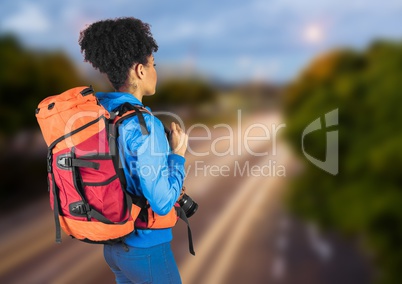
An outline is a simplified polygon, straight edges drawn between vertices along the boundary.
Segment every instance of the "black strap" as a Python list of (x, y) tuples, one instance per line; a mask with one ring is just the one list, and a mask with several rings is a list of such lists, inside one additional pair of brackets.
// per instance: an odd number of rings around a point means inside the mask
[(91, 84), (90, 86), (82, 90), (80, 93), (82, 96), (86, 96), (90, 94), (94, 94), (94, 90)]
[(59, 209), (58, 194), (58, 190), (55, 180), (53, 172), (51, 172), (51, 183), (53, 194), (53, 208), (55, 224), (55, 239), (56, 243), (61, 243), (61, 229), (59, 217)]
[[(145, 135), (149, 135), (149, 132), (146, 126), (145, 120), (142, 111), (139, 109), (144, 107), (140, 106), (136, 106), (131, 104), (127, 102), (119, 106), (116, 110), (118, 113), (118, 115), (122, 117), (122, 118), (117, 121), (116, 124), (118, 125), (122, 123), (122, 121), (130, 117), (137, 115), (139, 122), (142, 134)], [(126, 116), (122, 116), (129, 111), (134, 111), (133, 113)]]
[(56, 243), (61, 243), (61, 229), (59, 217), (60, 214), (59, 203), (58, 193), (59, 189), (58, 189), (56, 184), (52, 166), (53, 160), (52, 153), (54, 146), (54, 145), (51, 147), (49, 147), (47, 155), (47, 172), (50, 174), (50, 178), (48, 178), (48, 191), (52, 190), (53, 196), (53, 209), (55, 225), (55, 239)]
[(137, 107), (133, 106), (133, 108), (138, 117), (140, 126), (141, 127), (141, 131), (143, 135), (149, 135), (149, 132), (146, 126), (145, 120), (143, 114)]
[[(57, 159), (57, 163), (59, 167), (66, 168), (77, 167), (81, 167), (92, 168), (96, 170), (99, 170), (100, 166), (100, 164), (96, 162), (89, 161), (85, 159), (77, 158), (73, 158), (67, 155), (60, 155)], [(73, 149), (72, 147), (72, 153), (73, 151), (74, 147)]]
[(125, 188), (123, 188), (123, 192), (125, 193), (126, 207), (127, 212), (128, 210), (128, 214), (129, 212), (127, 220), (129, 220), (131, 215), (132, 202), (132, 198), (131, 197), (128, 193)]
[(123, 189), (126, 189), (127, 183), (121, 161), (119, 150), (117, 143), (117, 139), (118, 135), (117, 125), (110, 123), (107, 128), (108, 134), (109, 147), (110, 155), (112, 156), (112, 160), (116, 173), (119, 178), (121, 185)]
[(148, 224), (148, 209), (150, 206), (148, 203), (146, 198), (142, 196), (135, 195), (131, 195), (132, 201), (133, 204), (141, 208), (141, 209), (137, 217), (137, 219), (139, 219), (143, 222), (147, 224)]
[(115, 223), (111, 221), (102, 214), (95, 210), (96, 209), (91, 208), (91, 209), (88, 213), (90, 216), (94, 218), (103, 223), (107, 224), (111, 224)]
[[(80, 195), (82, 202), (86, 203), (84, 204), (88, 204), (88, 203), (85, 197), (83, 181), (81, 175), (80, 170), (77, 168), (79, 167), (73, 167), (72, 170), (72, 175), (73, 179), (74, 187), (75, 188), (77, 193)], [(71, 156), (72, 159), (76, 159), (75, 148), (74, 146), (71, 150)], [(88, 221), (90, 220), (90, 216), (87, 215), (87, 219)]]
[(81, 167), (92, 168), (96, 170), (99, 170), (100, 164), (98, 163), (84, 160), (75, 158), (72, 158), (71, 161), (71, 166), (76, 167)]
[(189, 222), (184, 211), (181, 207), (175, 207), (175, 208), (177, 212), (178, 217), (184, 221), (187, 224), (188, 234), (189, 250), (191, 254), (195, 256), (195, 253), (193, 245), (192, 234)]

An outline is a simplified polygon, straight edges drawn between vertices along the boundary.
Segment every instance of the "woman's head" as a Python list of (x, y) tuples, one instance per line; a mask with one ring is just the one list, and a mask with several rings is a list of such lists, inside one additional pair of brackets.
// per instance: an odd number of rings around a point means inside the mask
[(158, 50), (158, 46), (152, 36), (149, 25), (135, 18), (117, 18), (96, 22), (92, 24), (80, 33), (79, 43), (85, 60), (91, 63), (94, 68), (107, 75), (114, 88), (118, 90), (131, 84), (135, 84), (135, 82), (129, 82), (132, 76), (138, 75), (142, 77), (141, 71), (148, 71), (151, 67), (151, 76), (155, 76), (155, 84), (156, 82), (156, 73), (153, 66), (153, 58), (152, 54)]

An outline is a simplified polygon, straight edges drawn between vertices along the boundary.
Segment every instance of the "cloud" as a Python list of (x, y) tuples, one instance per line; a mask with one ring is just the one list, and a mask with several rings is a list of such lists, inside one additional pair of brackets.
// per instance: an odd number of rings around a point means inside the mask
[(401, 0), (373, 1), (356, 0), (345, 3), (334, 0), (312, 0), (307, 3), (299, 0), (255, 0), (245, 1), (237, 0), (185, 2), (181, 1), (145, 1), (140, 5), (127, 5), (131, 0), (117, 0), (112, 2), (91, 0), (63, 0), (59, 1), (39, 0), (35, 1), (23, 0), (11, 0), (0, 4), (0, 31), (11, 31), (18, 35), (24, 43), (31, 47), (60, 48), (65, 50), (81, 63), (82, 59), (77, 42), (79, 33), (86, 25), (100, 19), (128, 16), (137, 17), (152, 25), (152, 32), (160, 47), (157, 55), (159, 63), (184, 62), (230, 80), (245, 78), (254, 78), (283, 79), (290, 78), (318, 52), (337, 46), (363, 46), (379, 36), (388, 36), (398, 38), (402, 35), (402, 27), (399, 23), (402, 13), (402, 4)]
[(20, 33), (42, 33), (48, 31), (51, 25), (45, 14), (39, 7), (27, 2), (20, 3), (20, 8), (18, 12), (9, 16), (5, 18), (2, 24), (2, 29), (5, 30)]

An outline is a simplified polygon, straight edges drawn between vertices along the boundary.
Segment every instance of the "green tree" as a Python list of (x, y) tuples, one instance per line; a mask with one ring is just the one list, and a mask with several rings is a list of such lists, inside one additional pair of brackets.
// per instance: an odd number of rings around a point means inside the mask
[(10, 134), (15, 132), (22, 128), (29, 128), (37, 125), (34, 116), (34, 111), (40, 100), (48, 96), (57, 94), (66, 89), (79, 85), (83, 82), (71, 60), (67, 56), (61, 52), (40, 52), (28, 50), (22, 47), (20, 43), (12, 36), (4, 36), (0, 38), (0, 119), (2, 122), (0, 128), (0, 134)]
[[(324, 227), (337, 229), (346, 235), (356, 237), (363, 241), (366, 248), (374, 253), (375, 261), (381, 272), (380, 283), (402, 283), (402, 277), (399, 270), (402, 265), (401, 243), (402, 235), (402, 173), (402, 133), (399, 128), (402, 123), (402, 113), (399, 109), (402, 104), (402, 44), (398, 42), (377, 41), (364, 51), (357, 51), (345, 49), (334, 51), (319, 57), (303, 71), (299, 78), (286, 89), (287, 136), (298, 153), (303, 156), (301, 145), (302, 132), (307, 125), (330, 110), (339, 108), (339, 175), (333, 176), (306, 162), (306, 172), (294, 181), (289, 197), (289, 203), (297, 214), (316, 221)], [(325, 129), (308, 135), (305, 141), (306, 150), (313, 156), (325, 158)]]

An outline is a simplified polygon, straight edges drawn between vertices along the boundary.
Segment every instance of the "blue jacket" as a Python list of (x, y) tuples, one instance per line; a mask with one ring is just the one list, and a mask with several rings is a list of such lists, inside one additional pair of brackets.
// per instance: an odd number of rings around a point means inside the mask
[[(145, 196), (154, 212), (160, 215), (166, 215), (172, 208), (179, 197), (185, 176), (185, 171), (184, 167), (185, 159), (181, 156), (170, 152), (169, 144), (166, 138), (163, 125), (160, 120), (150, 114), (144, 113), (144, 118), (150, 135), (142, 135), (137, 116), (134, 116), (123, 121), (119, 129), (119, 133), (118, 144), (123, 163), (124, 170), (127, 182), (127, 190), (136, 195)], [(128, 245), (136, 247), (149, 247), (163, 243), (168, 242), (172, 240), (172, 229), (159, 229), (157, 230), (136, 230), (126, 237), (125, 241)], [(110, 93), (97, 93), (96, 95), (102, 106), (111, 112), (127, 101), (134, 105), (143, 105), (139, 100), (129, 93), (112, 92)]]

